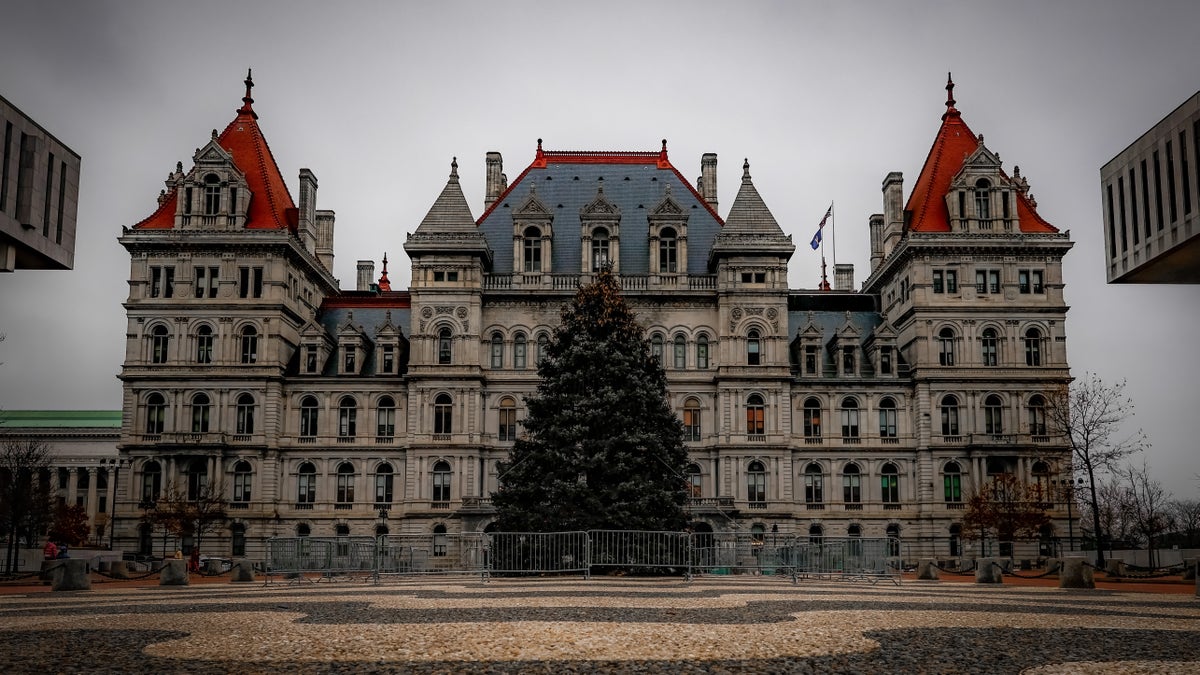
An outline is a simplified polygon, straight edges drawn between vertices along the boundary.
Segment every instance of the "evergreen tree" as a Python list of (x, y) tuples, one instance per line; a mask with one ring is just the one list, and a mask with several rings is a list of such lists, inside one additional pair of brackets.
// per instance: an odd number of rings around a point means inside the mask
[(508, 461), (499, 464), (500, 484), (493, 497), (502, 531), (571, 531), (593, 529), (680, 530), (686, 525), (685, 450), (682, 440), (682, 426), (666, 399), (666, 378), (660, 361), (651, 355), (644, 334), (624, 300), (616, 277), (606, 268), (590, 284), (580, 287), (571, 305), (562, 311), (562, 321), (537, 364), (541, 380), (536, 394), (527, 400), (528, 414), (524, 424), (525, 434), (515, 443)]

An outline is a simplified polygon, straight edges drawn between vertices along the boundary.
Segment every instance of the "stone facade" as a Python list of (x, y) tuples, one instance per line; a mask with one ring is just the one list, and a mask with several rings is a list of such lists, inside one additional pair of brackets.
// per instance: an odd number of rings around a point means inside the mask
[[(533, 162), (509, 185), (499, 153), (488, 153), (484, 213), (476, 219), (462, 193), (455, 161), (444, 191), (404, 245), (413, 265), (410, 290), (392, 291), (385, 264), (375, 284), (373, 263), (360, 264), (357, 290), (341, 290), (331, 275), (333, 212), (315, 210), (316, 177), (301, 169), (299, 207), (293, 205), (258, 127), (247, 80), (245, 103), (234, 122), (197, 152), (194, 169), (172, 171), (156, 214), (123, 232), (120, 241), (132, 255), (121, 454), (131, 467), (120, 487), (118, 540), (126, 549), (139, 547), (138, 503), (168, 483), (217, 486), (229, 498), (231, 518), (215, 544), (232, 555), (261, 556), (267, 537), (483, 531), (495, 520), (489, 497), (498, 484), (497, 467), (521, 431), (524, 398), (537, 388), (537, 356), (577, 286), (611, 263), (667, 371), (671, 401), (685, 422), (695, 528), (811, 536), (901, 536), (907, 557), (962, 555), (957, 522), (975, 485), (997, 471), (1053, 486), (1070, 474), (1065, 446), (1047, 432), (1041, 409), (1046, 391), (1067, 381), (1061, 261), (1071, 242), (1037, 215), (1020, 176), (1010, 177), (949, 101), (938, 137), (906, 205), (899, 173), (884, 180), (884, 212), (871, 217), (872, 269), (861, 291), (852, 290), (851, 271), (840, 265), (838, 291), (789, 290), (786, 269), (795, 247), (773, 217), (744, 163), (738, 193), (724, 219), (717, 212), (717, 156), (706, 153), (695, 188), (669, 161), (666, 144), (657, 152), (551, 152), (538, 147)], [(1018, 544), (1018, 556), (1048, 555), (1067, 531), (1065, 502), (1053, 500), (1054, 525), (1042, 544)]]

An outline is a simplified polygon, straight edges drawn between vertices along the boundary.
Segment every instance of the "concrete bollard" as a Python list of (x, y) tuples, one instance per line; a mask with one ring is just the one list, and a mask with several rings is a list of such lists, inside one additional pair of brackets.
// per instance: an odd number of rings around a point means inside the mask
[(1200, 558), (1194, 559), (1193, 570), (1195, 581), (1195, 596), (1200, 598)]
[(1067, 558), (1059, 561), (1060, 566), (1058, 574), (1059, 580), (1059, 588), (1074, 588), (1095, 589), (1093, 569), (1083, 558)]
[(1109, 576), (1116, 576), (1118, 577), (1126, 575), (1126, 566), (1124, 562), (1120, 560), (1109, 559), (1105, 561), (1105, 573)]
[(234, 561), (232, 572), (232, 582), (251, 582), (255, 581), (255, 575), (252, 561), (245, 559), (239, 559)]
[(81, 559), (63, 559), (55, 562), (61, 563), (51, 570), (52, 576), (52, 591), (58, 591), (91, 590), (90, 567), (89, 561)]
[(160, 573), (159, 586), (182, 586), (189, 585), (189, 579), (186, 565), (187, 561), (180, 559), (169, 559), (164, 561), (164, 565)]
[(939, 571), (933, 559), (923, 559), (918, 562), (917, 569), (917, 578), (920, 580), (939, 580)]
[(995, 558), (981, 558), (977, 560), (977, 567), (975, 573), (975, 581), (980, 584), (1003, 583), (1003, 572), (998, 560)]
[(210, 559), (206, 561), (204, 572), (207, 575), (219, 575), (223, 573), (222, 566), (222, 561), (219, 559)]
[(129, 577), (128, 563), (123, 560), (117, 560), (111, 562), (109, 573), (111, 577), (118, 579), (128, 579)]
[(1200, 566), (1200, 557), (1185, 561), (1184, 569), (1181, 576), (1181, 581), (1191, 581), (1197, 577), (1197, 567)]

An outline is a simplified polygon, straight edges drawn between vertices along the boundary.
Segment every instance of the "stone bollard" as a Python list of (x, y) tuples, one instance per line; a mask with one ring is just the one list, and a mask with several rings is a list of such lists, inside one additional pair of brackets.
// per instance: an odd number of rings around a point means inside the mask
[(1084, 558), (1067, 558), (1059, 561), (1059, 588), (1074, 588), (1095, 589), (1093, 569)]
[(920, 580), (939, 580), (939, 571), (933, 559), (923, 559), (918, 562), (917, 569), (917, 578)]
[(55, 562), (61, 563), (52, 569), (52, 591), (68, 591), (91, 590), (90, 565), (89, 560), (79, 559), (63, 559)]
[(60, 561), (58, 560), (42, 560), (39, 576), (39, 580), (43, 582), (43, 585), (49, 584), (53, 579), (53, 570), (59, 565)]
[(1193, 572), (1195, 579), (1195, 596), (1200, 598), (1200, 558), (1195, 558), (1193, 566)]
[(255, 574), (252, 561), (245, 559), (239, 559), (234, 561), (232, 572), (232, 582), (251, 582), (255, 581)]
[(1197, 574), (1197, 569), (1200, 564), (1200, 557), (1185, 561), (1184, 569), (1181, 576), (1181, 581), (1190, 581), (1196, 578)]
[(1126, 566), (1124, 562), (1120, 560), (1109, 559), (1105, 561), (1105, 573), (1109, 576), (1121, 577), (1126, 575)]
[(129, 577), (128, 563), (122, 560), (111, 561), (109, 573), (111, 577), (118, 579), (128, 579)]
[(186, 565), (188, 561), (180, 559), (166, 559), (160, 574), (159, 586), (182, 586), (189, 585), (189, 579)]
[(219, 559), (208, 559), (206, 562), (204, 572), (207, 575), (217, 576), (223, 573), (222, 566), (222, 561)]
[(1003, 583), (1003, 572), (998, 560), (995, 558), (981, 558), (977, 560), (977, 567), (975, 573), (975, 581), (980, 584)]

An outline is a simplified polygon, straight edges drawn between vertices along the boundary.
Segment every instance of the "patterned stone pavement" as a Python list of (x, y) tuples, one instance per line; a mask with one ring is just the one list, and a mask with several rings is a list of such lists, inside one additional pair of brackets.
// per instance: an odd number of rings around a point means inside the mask
[(0, 673), (118, 672), (190, 673), (375, 672), (569, 673), (573, 672), (884, 673), (1200, 673), (1200, 599), (1184, 596), (922, 582), (901, 585), (805, 581), (797, 585), (778, 578), (703, 578), (691, 583), (676, 579), (580, 578), (523, 580), (423, 579), (374, 586), (362, 583), (207, 585), (173, 588), (145, 587), (0, 597)]

